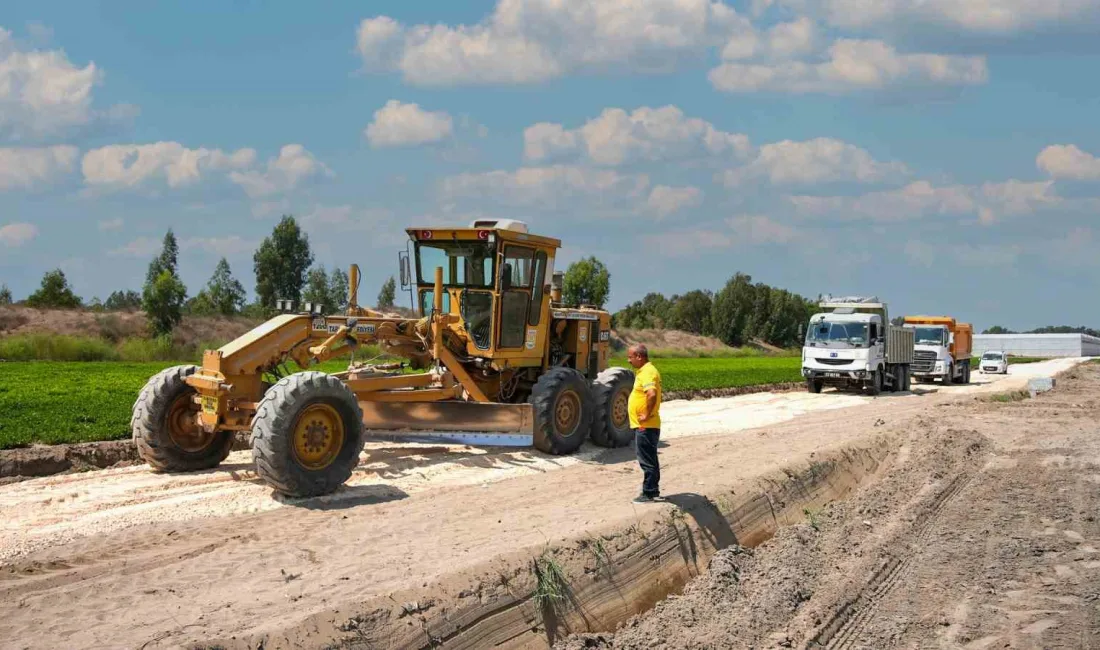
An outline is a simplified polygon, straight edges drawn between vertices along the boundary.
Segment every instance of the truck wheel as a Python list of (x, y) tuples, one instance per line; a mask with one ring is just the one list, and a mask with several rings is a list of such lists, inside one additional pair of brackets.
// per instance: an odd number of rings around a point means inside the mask
[(953, 382), (953, 367), (949, 364), (945, 370), (944, 376), (943, 374), (942, 379), (942, 383), (945, 385), (951, 385)]
[(882, 391), (883, 383), (883, 374), (882, 370), (876, 370), (872, 372), (872, 376), (867, 385), (868, 391), (870, 395), (875, 396), (879, 395)]
[(534, 446), (545, 453), (556, 455), (568, 454), (576, 450), (582, 445), (592, 426), (593, 412), (593, 402), (587, 381), (581, 373), (572, 368), (554, 367), (545, 372), (537, 381), (528, 400), (534, 411)]
[(909, 392), (911, 389), (911, 368), (906, 364), (903, 368), (903, 382), (902, 391)]
[(194, 403), (195, 389), (185, 383), (185, 379), (199, 369), (193, 365), (182, 365), (165, 369), (148, 380), (134, 404), (131, 422), (132, 435), (139, 457), (158, 472), (181, 472), (196, 471), (216, 467), (229, 455), (233, 441), (233, 434), (229, 430), (207, 434), (197, 423), (198, 405)]
[(963, 374), (961, 383), (965, 385), (970, 383), (971, 368), (970, 367), (969, 361), (964, 362), (963, 370)]
[(628, 406), (630, 394), (633, 388), (634, 373), (627, 369), (619, 367), (604, 369), (591, 384), (594, 401), (594, 418), (589, 438), (597, 445), (612, 448), (628, 446), (633, 439), (633, 433), (630, 427)]
[(806, 381), (808, 392), (816, 394), (821, 394), (823, 387), (823, 381), (819, 380), (807, 379)]
[(347, 481), (357, 464), (364, 445), (362, 413), (355, 395), (343, 382), (325, 373), (313, 371), (293, 374), (280, 380), (266, 392), (252, 421), (252, 450), (257, 472), (270, 486), (283, 495), (294, 497), (311, 497), (330, 493)]

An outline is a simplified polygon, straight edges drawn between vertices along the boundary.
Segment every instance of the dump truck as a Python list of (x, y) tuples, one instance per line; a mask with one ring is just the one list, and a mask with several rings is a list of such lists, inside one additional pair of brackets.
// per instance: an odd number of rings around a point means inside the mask
[(905, 317), (903, 326), (913, 331), (915, 338), (914, 361), (912, 367), (912, 375), (920, 381), (931, 381), (938, 379), (945, 384), (959, 383), (966, 384), (970, 383), (973, 328), (970, 324), (957, 322), (955, 318), (948, 316), (932, 316), (919, 315)]
[[(138, 453), (155, 471), (180, 472), (214, 468), (226, 458), (237, 432), (248, 432), (257, 474), (279, 494), (294, 497), (312, 497), (332, 492), (347, 481), (358, 462), (368, 436), (431, 438), (490, 445), (530, 445), (552, 455), (573, 453), (587, 440), (604, 447), (622, 447), (632, 440), (627, 408), (635, 374), (626, 368), (610, 367), (610, 313), (588, 305), (565, 305), (562, 300), (562, 274), (553, 271), (560, 240), (530, 233), (525, 223), (509, 220), (478, 220), (465, 227), (407, 228), (409, 245), (399, 259), (399, 272), (420, 313), (407, 319), (358, 306), (360, 271), (350, 266), (348, 307), (334, 316), (323, 305), (277, 300), (281, 313), (220, 348), (205, 351), (201, 364), (170, 367), (149, 380), (134, 403), (131, 426)], [(397, 360), (384, 363), (357, 362), (354, 354), (368, 344)], [(347, 371), (328, 373), (309, 370), (317, 364), (338, 357), (349, 357)], [(292, 361), (303, 370), (291, 373), (285, 364)]]
[(910, 387), (910, 368), (914, 358), (914, 339), (912, 331), (891, 324), (887, 304), (876, 297), (851, 296), (838, 297), (826, 296), (819, 302), (818, 311), (809, 320), (802, 352), (802, 373), (809, 392), (820, 393), (825, 386), (865, 390), (874, 396), (884, 391), (907, 391)]

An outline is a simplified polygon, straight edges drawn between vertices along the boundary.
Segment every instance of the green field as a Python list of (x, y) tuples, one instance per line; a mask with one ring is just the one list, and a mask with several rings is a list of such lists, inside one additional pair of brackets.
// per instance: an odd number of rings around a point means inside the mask
[[(0, 449), (24, 446), (34, 443), (65, 443), (128, 438), (131, 408), (139, 392), (150, 376), (179, 362), (6, 362), (0, 364)], [(744, 357), (738, 358), (658, 359), (654, 362), (662, 373), (665, 391), (675, 391), (732, 387), (799, 380), (799, 357)], [(338, 360), (322, 364), (319, 369), (330, 372), (346, 369), (346, 361)], [(614, 359), (612, 365), (627, 366), (625, 359)]]

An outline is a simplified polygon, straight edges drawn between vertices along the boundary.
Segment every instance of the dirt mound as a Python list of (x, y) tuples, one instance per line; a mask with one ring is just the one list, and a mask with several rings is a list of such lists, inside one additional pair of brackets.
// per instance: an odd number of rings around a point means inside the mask
[[(149, 338), (148, 320), (143, 312), (95, 312), (83, 310), (41, 309), (18, 306), (0, 307), (0, 336), (42, 334), (52, 334), (101, 338), (111, 342), (117, 342), (130, 338)], [(238, 317), (185, 316), (180, 324), (173, 333), (173, 344), (180, 346), (188, 346), (209, 342), (227, 342), (255, 327), (259, 321)]]
[(644, 344), (651, 350), (657, 349), (690, 353), (725, 351), (735, 350), (716, 338), (697, 335), (678, 330), (643, 329), (637, 330), (621, 329), (612, 331), (612, 345), (617, 349), (624, 350), (631, 345), (638, 344)]

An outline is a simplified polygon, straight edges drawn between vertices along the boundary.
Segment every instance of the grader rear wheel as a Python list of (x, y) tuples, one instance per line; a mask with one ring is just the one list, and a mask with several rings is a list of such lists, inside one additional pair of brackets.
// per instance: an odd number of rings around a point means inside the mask
[(593, 400), (586, 380), (582, 374), (572, 368), (556, 367), (550, 369), (540, 377), (533, 388), (528, 401), (533, 405), (535, 430), (534, 435), (534, 445), (540, 450), (550, 454), (559, 455), (571, 453), (582, 445), (592, 426), (593, 410)]
[(592, 383), (595, 405), (595, 414), (590, 435), (591, 440), (597, 445), (614, 448), (629, 445), (633, 438), (633, 433), (630, 427), (628, 407), (630, 393), (633, 389), (634, 373), (625, 368), (608, 368), (600, 373)]
[(194, 402), (195, 390), (185, 383), (186, 378), (198, 371), (195, 365), (184, 365), (166, 369), (151, 378), (141, 392), (134, 406), (131, 422), (132, 434), (139, 456), (155, 470), (164, 472), (179, 471), (195, 471), (216, 467), (229, 455), (233, 441), (232, 433), (227, 431), (207, 433), (197, 423), (198, 407)]
[(355, 396), (341, 380), (320, 372), (302, 372), (285, 377), (267, 391), (252, 422), (252, 451), (258, 474), (279, 493), (293, 497), (311, 497), (330, 493), (347, 481), (357, 464), (364, 445), (362, 413)]

